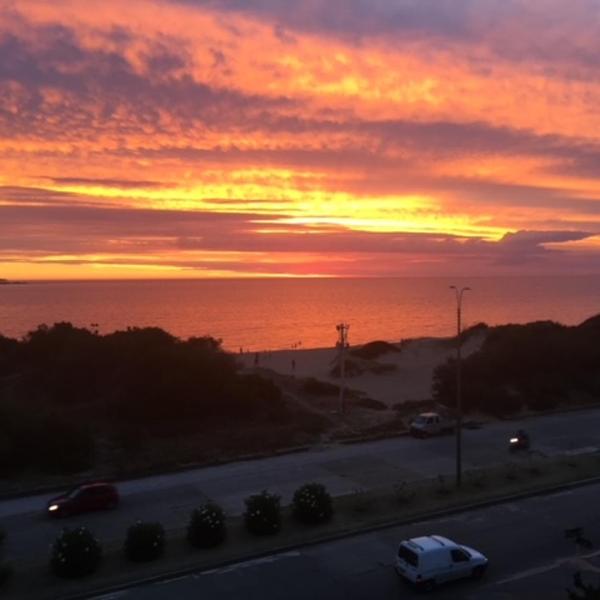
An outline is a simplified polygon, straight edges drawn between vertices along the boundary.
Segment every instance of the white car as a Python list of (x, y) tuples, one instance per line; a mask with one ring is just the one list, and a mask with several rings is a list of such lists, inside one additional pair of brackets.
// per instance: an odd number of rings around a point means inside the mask
[(483, 576), (488, 566), (488, 559), (481, 553), (469, 547), (457, 543), (447, 538), (436, 535), (431, 535), (405, 540), (400, 543), (396, 559), (396, 570), (400, 576), (424, 590), (431, 590), (438, 584), (463, 578), (479, 578)]

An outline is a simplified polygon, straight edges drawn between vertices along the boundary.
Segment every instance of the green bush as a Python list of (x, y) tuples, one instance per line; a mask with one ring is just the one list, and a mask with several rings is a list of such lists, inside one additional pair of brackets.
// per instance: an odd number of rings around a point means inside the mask
[(317, 483), (309, 483), (298, 488), (294, 494), (292, 505), (293, 514), (295, 518), (301, 522), (309, 525), (322, 523), (330, 520), (333, 514), (333, 508), (332, 499), (324, 485)]
[(194, 510), (191, 515), (187, 530), (187, 539), (190, 544), (197, 548), (208, 548), (216, 546), (223, 542), (226, 536), (226, 522), (224, 513), (221, 507), (214, 503), (209, 502)]
[(76, 578), (85, 576), (95, 572), (101, 560), (102, 550), (100, 544), (93, 534), (84, 526), (74, 530), (64, 529), (54, 542), (52, 549), (50, 563), (52, 572), (59, 577), (68, 578)]
[(158, 558), (164, 553), (165, 545), (165, 532), (163, 526), (157, 522), (144, 522), (138, 521), (128, 529), (127, 535), (124, 547), (125, 553), (128, 559), (135, 562), (145, 562), (154, 560)]
[(281, 513), (280, 496), (263, 491), (259, 494), (253, 495), (245, 499), (246, 509), (244, 516), (246, 526), (249, 532), (258, 535), (267, 535), (274, 534), (280, 531), (281, 527)]

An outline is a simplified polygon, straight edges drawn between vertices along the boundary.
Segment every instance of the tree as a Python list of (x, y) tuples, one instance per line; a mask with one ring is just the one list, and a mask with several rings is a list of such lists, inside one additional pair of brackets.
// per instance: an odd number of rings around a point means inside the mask
[(567, 589), (568, 597), (569, 600), (600, 600), (600, 586), (595, 586), (584, 583), (580, 572), (576, 572), (573, 576), (573, 582), (575, 590)]

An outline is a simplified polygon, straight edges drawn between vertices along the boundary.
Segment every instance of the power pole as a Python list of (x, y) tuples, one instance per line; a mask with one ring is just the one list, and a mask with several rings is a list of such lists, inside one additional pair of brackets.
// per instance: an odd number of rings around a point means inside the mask
[(339, 334), (337, 345), (339, 352), (340, 383), (339, 401), (340, 413), (344, 415), (345, 409), (345, 360), (346, 350), (349, 346), (348, 341), (348, 336), (349, 324), (342, 322), (335, 327)]

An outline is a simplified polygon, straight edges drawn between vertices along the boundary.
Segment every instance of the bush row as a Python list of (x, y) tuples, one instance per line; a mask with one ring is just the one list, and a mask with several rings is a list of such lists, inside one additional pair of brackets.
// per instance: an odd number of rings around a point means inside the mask
[[(102, 547), (97, 538), (85, 527), (74, 529), (64, 529), (53, 544), (50, 560), (50, 566), (53, 573), (61, 578), (79, 578), (93, 573), (97, 568), (102, 558)], [(188, 524), (186, 538), (190, 545), (196, 548), (209, 548), (217, 546), (225, 540), (227, 532), (225, 513), (219, 505), (209, 502), (193, 511)], [(125, 557), (134, 562), (143, 562), (155, 560), (163, 554), (166, 546), (166, 538), (164, 528), (160, 523), (138, 521), (128, 529), (124, 547)], [(266, 491), (248, 497), (245, 501), (246, 509), (244, 515), (245, 526), (250, 533), (257, 535), (270, 535), (278, 532), (282, 525), (281, 502), (280, 496)], [(316, 483), (309, 483), (296, 490), (292, 504), (292, 514), (300, 523), (314, 525), (328, 521), (333, 516), (333, 506), (331, 497), (323, 485)]]

